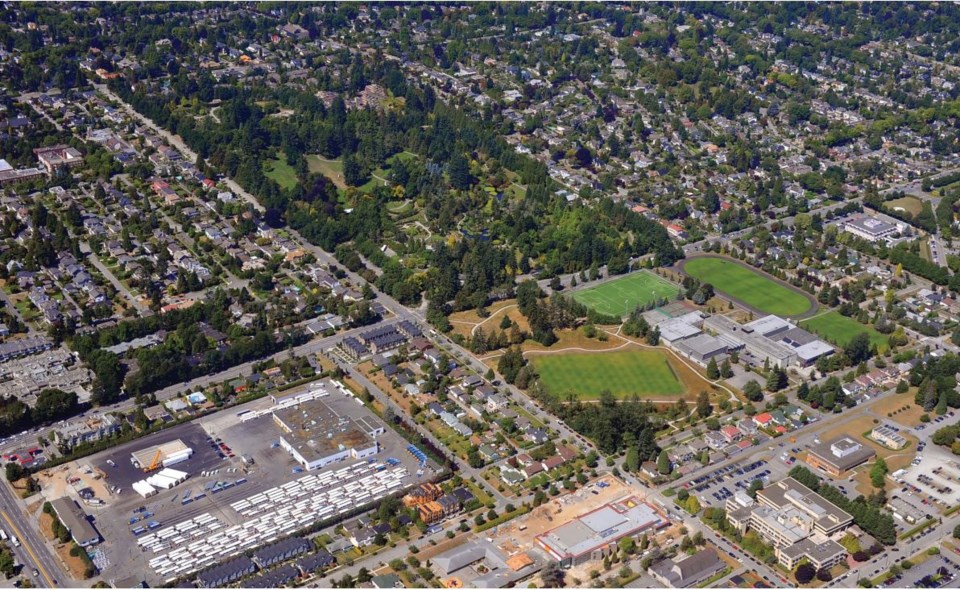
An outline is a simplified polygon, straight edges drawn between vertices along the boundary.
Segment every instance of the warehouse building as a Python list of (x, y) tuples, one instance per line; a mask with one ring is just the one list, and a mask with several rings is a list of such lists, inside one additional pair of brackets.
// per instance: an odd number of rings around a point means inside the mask
[(187, 460), (193, 455), (193, 449), (189, 447), (179, 439), (132, 452), (131, 459), (135, 466), (145, 471), (151, 471), (164, 467), (168, 467)]
[(819, 444), (811, 448), (807, 455), (806, 462), (810, 465), (835, 477), (842, 477), (849, 471), (873, 458), (877, 454), (872, 449), (861, 444), (846, 436), (842, 436), (832, 441)]
[(601, 559), (615, 550), (617, 541), (624, 537), (636, 535), (644, 531), (659, 528), (668, 524), (652, 507), (634, 497), (630, 497), (606, 505), (536, 537), (536, 544), (565, 567), (579, 565), (588, 561)]
[(51, 506), (61, 522), (69, 531), (74, 541), (81, 547), (85, 547), (99, 543), (101, 539), (100, 535), (92, 525), (83, 509), (73, 500), (66, 497), (62, 497), (51, 502)]
[(348, 416), (339, 415), (321, 399), (314, 399), (292, 407), (278, 409), (273, 412), (274, 421), (282, 432), (280, 439), (281, 447), (288, 451), (298, 463), (308, 470), (321, 468), (332, 463), (350, 458), (363, 459), (375, 455), (379, 450), (378, 444), (374, 437), (385, 432), (383, 427), (371, 421), (359, 422)]

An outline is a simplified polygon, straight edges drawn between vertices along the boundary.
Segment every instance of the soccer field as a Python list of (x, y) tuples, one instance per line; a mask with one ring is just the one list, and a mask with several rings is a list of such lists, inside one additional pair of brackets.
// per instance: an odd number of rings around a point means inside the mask
[(621, 316), (627, 314), (638, 306), (643, 306), (654, 300), (665, 299), (672, 300), (680, 288), (646, 270), (632, 273), (623, 277), (609, 281), (597, 286), (577, 291), (572, 294), (575, 300), (600, 313), (613, 316)]
[(888, 338), (869, 325), (861, 324), (857, 320), (844, 316), (835, 310), (798, 323), (804, 328), (819, 335), (836, 346), (845, 347), (853, 337), (862, 332), (866, 332), (870, 339), (871, 344), (875, 344), (881, 353), (889, 347)]
[(602, 391), (609, 390), (618, 398), (624, 398), (634, 393), (643, 398), (656, 398), (678, 396), (686, 393), (686, 388), (669, 364), (665, 353), (655, 350), (631, 350), (625, 351), (598, 353), (578, 353), (531, 356), (531, 360), (548, 392), (561, 398), (567, 398), (571, 393), (581, 399), (597, 399)]
[(683, 269), (685, 273), (711, 285), (716, 289), (762, 312), (784, 316), (795, 316), (808, 312), (812, 306), (811, 301), (802, 294), (789, 288), (758, 272), (732, 261), (713, 257), (692, 258), (684, 263)]

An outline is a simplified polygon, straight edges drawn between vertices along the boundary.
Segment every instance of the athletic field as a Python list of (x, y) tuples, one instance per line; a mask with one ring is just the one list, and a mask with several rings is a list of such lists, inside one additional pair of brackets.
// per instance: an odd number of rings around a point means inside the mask
[(666, 298), (670, 300), (674, 299), (679, 289), (678, 287), (644, 269), (596, 286), (576, 291), (572, 295), (575, 300), (600, 313), (612, 316), (622, 316), (627, 314), (638, 306), (644, 306), (652, 301)]
[(869, 325), (862, 324), (853, 318), (847, 317), (834, 310), (807, 320), (799, 322), (802, 327), (819, 335), (836, 346), (844, 347), (858, 334), (864, 332), (868, 334), (871, 343), (876, 345), (881, 353), (888, 348), (888, 337), (878, 331)]
[(811, 310), (812, 304), (807, 297), (758, 272), (732, 261), (712, 257), (691, 258), (684, 263), (683, 270), (687, 274), (713, 286), (716, 290), (724, 293), (759, 311), (780, 316), (794, 316), (803, 314)]
[(686, 393), (686, 388), (668, 362), (665, 353), (655, 350), (629, 350), (615, 352), (533, 355), (529, 357), (548, 392), (563, 399), (573, 394), (582, 399), (597, 399), (602, 391), (609, 390), (618, 398), (624, 398), (635, 393), (641, 397), (654, 399), (677, 396)]

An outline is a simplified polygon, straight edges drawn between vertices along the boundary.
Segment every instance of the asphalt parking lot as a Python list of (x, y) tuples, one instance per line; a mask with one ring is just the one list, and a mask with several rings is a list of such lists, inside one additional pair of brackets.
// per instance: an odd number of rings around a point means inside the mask
[[(110, 486), (118, 486), (121, 490), (121, 494), (136, 494), (130, 487), (134, 482), (144, 479), (148, 475), (131, 463), (131, 453), (178, 439), (182, 440), (187, 446), (193, 449), (193, 454), (190, 459), (171, 467), (195, 476), (205, 470), (214, 469), (222, 466), (223, 461), (210, 445), (206, 431), (195, 421), (173, 427), (151, 436), (125, 444), (98, 455), (92, 464), (106, 474), (106, 483)], [(111, 465), (106, 461), (112, 461), (115, 466)]]
[[(132, 530), (146, 524), (144, 520), (130, 524), (130, 519), (139, 516), (133, 512), (142, 506), (152, 515), (146, 520), (159, 523), (158, 531), (208, 512), (229, 527), (245, 520), (229, 504), (304, 476), (290, 454), (279, 446), (280, 429), (269, 414), (244, 422), (239, 421), (239, 409), (217, 414), (114, 449), (95, 457), (92, 463), (110, 475), (109, 485), (126, 485), (120, 496), (112, 496), (103, 508), (92, 511), (104, 540), (101, 547), (110, 563), (103, 573), (109, 579), (123, 579), (131, 575), (152, 580), (153, 570), (146, 564), (155, 554), (141, 551)], [(191, 473), (189, 479), (180, 485), (145, 499), (129, 488), (130, 483), (144, 478), (145, 474), (132, 466), (129, 457), (132, 452), (179, 438), (194, 450), (194, 456), (173, 468)], [(377, 459), (395, 458), (407, 468), (409, 475), (402, 481), (405, 487), (435, 476), (436, 465), (428, 463), (422, 476), (417, 474), (420, 464), (406, 449), (408, 443), (392, 430), (388, 430), (377, 439), (380, 449)], [(330, 405), (353, 416), (366, 414), (373, 416), (350, 398), (337, 399), (331, 395)], [(223, 459), (214, 440), (218, 438), (230, 448), (234, 456)], [(232, 486), (216, 493), (207, 488), (215, 482), (229, 482)], [(240, 458), (247, 453), (255, 460), (252, 465), (244, 466)], [(338, 469), (356, 460), (331, 464), (323, 470)], [(244, 408), (267, 407), (269, 403), (259, 400)], [(116, 469), (105, 463), (108, 459), (117, 464)]]
[(957, 582), (960, 577), (960, 566), (942, 556), (936, 555), (906, 571), (896, 578), (891, 578), (884, 582), (884, 587), (927, 588), (957, 587)]
[(698, 477), (683, 486), (690, 494), (694, 495), (704, 504), (715, 506), (721, 506), (740, 489), (746, 491), (753, 480), (758, 479), (769, 481), (771, 470), (764, 459), (735, 463), (709, 472)]

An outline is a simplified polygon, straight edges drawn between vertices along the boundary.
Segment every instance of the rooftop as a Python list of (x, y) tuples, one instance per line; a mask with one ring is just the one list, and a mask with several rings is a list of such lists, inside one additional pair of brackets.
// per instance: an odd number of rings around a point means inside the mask
[(616, 541), (623, 537), (657, 525), (664, 521), (653, 508), (634, 497), (629, 497), (619, 501), (608, 504), (545, 533), (537, 537), (537, 542), (545, 549), (561, 559), (585, 554), (600, 546)]
[(284, 438), (307, 461), (313, 461), (352, 448), (368, 447), (374, 442), (367, 430), (366, 422), (361, 423), (348, 416), (340, 416), (320, 398), (303, 402), (297, 406), (275, 410), (274, 417), (284, 432)]

